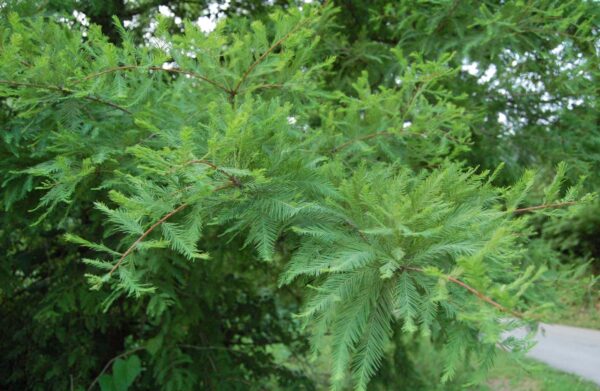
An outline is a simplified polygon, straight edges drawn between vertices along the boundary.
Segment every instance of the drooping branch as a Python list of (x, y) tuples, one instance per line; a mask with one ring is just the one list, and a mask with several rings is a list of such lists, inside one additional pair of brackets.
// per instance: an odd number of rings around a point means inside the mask
[[(468, 291), (473, 294), (481, 300), (493, 306), (499, 310), (503, 312), (511, 314), (521, 319), (525, 317), (522, 313), (512, 310), (500, 304), (484, 294), (473, 287), (458, 279), (449, 275), (444, 275), (448, 280), (462, 287)], [(409, 266), (401, 266), (400, 270), (408, 271), (412, 271), (422, 273), (426, 272), (421, 268)], [(350, 226), (357, 231), (365, 242), (369, 243), (363, 233), (353, 224)]]
[(470, 292), (483, 301), (493, 306), (502, 312), (509, 313), (519, 318), (523, 318), (524, 315), (516, 311), (510, 309), (500, 304), (489, 297), (485, 295), (471, 286), (456, 278), (451, 276), (447, 276), (448, 280), (462, 287)]
[(143, 69), (155, 71), (160, 71), (169, 73), (182, 74), (187, 75), (194, 78), (202, 80), (226, 92), (230, 93), (229, 89), (223, 85), (207, 77), (192, 71), (179, 68), (166, 68), (155, 66), (128, 65), (113, 67), (87, 76), (74, 82), (79, 83), (85, 81), (107, 74), (116, 72), (136, 70), (139, 69)]
[[(449, 275), (444, 276), (451, 282), (460, 286), (468, 291), (474, 295), (481, 300), (491, 305), (501, 311), (510, 314), (514, 315), (516, 317), (523, 319), (525, 316), (521, 313), (510, 309), (493, 300), (493, 299), (479, 291), (473, 287), (458, 279)], [(405, 270), (418, 272), (425, 273), (423, 269), (415, 267), (403, 266), (402, 269)]]
[[(4, 84), (13, 86), (18, 87), (29, 87), (43, 89), (51, 91), (56, 91), (65, 94), (69, 95), (73, 95), (82, 92), (68, 88), (60, 86), (47, 84), (38, 83), (20, 82), (4, 80), (0, 80), (0, 84)], [(123, 107), (119, 105), (104, 99), (97, 97), (93, 95), (85, 95), (81, 97), (94, 102), (100, 103), (121, 111), (128, 114), (132, 114), (132, 112)]]
[[(165, 215), (151, 226), (131, 244), (108, 273), (109, 277), (120, 267), (123, 262), (147, 236), (163, 223), (176, 214), (188, 206), (188, 203), (184, 203), (179, 206)], [(238, 187), (242, 187), (241, 181), (236, 177), (228, 173), (213, 163), (205, 160), (193, 160), (186, 163), (189, 164), (202, 164), (206, 165), (228, 177), (230, 183), (226, 185), (215, 188), (212, 192), (216, 192), (233, 186)]]
[(140, 242), (141, 242), (153, 231), (164, 222), (174, 215), (189, 205), (187, 203), (183, 203), (178, 207), (167, 214), (157, 221), (148, 229), (135, 241), (131, 244), (129, 248), (123, 253), (117, 262), (113, 267), (108, 273), (110, 277), (120, 266), (127, 256), (131, 254)]

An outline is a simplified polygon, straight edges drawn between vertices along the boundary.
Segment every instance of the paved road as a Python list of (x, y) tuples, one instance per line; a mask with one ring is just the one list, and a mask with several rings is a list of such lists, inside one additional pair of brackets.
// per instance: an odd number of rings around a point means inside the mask
[[(543, 362), (555, 368), (568, 372), (576, 374), (584, 378), (592, 381), (600, 385), (600, 331), (588, 329), (557, 325), (542, 324), (540, 330), (535, 338), (537, 342), (536, 346), (528, 353), (528, 356)], [(518, 337), (522, 337), (526, 334), (525, 330), (516, 330), (510, 334)]]

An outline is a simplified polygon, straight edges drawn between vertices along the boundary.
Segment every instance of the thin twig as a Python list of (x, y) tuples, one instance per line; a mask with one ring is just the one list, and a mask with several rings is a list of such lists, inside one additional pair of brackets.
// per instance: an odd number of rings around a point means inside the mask
[[(120, 266), (126, 257), (132, 253), (140, 242), (141, 242), (154, 230), (171, 217), (189, 205), (187, 203), (183, 203), (178, 207), (168, 213), (158, 220), (139, 237), (130, 246), (121, 256), (117, 262), (108, 273), (110, 277)], [(188, 164), (199, 163), (204, 164), (222, 173), (227, 176), (230, 182), (226, 185), (215, 188), (212, 192), (216, 192), (231, 187), (242, 187), (241, 181), (236, 177), (224, 171), (224, 170), (212, 163), (204, 160), (194, 160), (187, 163)]]
[(493, 306), (503, 312), (508, 313), (520, 318), (525, 317), (520, 313), (510, 309), (500, 304), (469, 285), (456, 278), (451, 276), (447, 276), (448, 280), (464, 288), (482, 300)]
[(274, 50), (286, 41), (291, 35), (297, 31), (310, 20), (308, 18), (301, 21), (293, 28), (287, 33), (273, 44), (255, 61), (248, 67), (234, 88), (230, 92), (231, 96), (237, 95), (241, 86), (256, 67)]
[(429, 83), (430, 79), (428, 78), (427, 80), (417, 85), (408, 103), (408, 104), (403, 112), (401, 122), (402, 124), (406, 120), (407, 116), (410, 112), (416, 101), (423, 91), (425, 85)]
[(198, 159), (196, 160), (192, 160), (186, 163), (186, 165), (193, 164), (202, 164), (206, 165), (210, 167), (214, 170), (224, 175), (228, 178), (231, 183), (237, 187), (242, 187), (242, 183), (241, 182), (238, 178), (231, 174), (227, 172), (222, 168), (209, 161), (202, 159)]
[[(493, 306), (499, 310), (503, 312), (511, 314), (519, 318), (524, 318), (524, 315), (521, 313), (510, 309), (500, 304), (476, 289), (462, 281), (452, 276), (446, 275), (445, 277), (450, 281), (462, 287), (470, 292), (483, 301)], [(419, 272), (424, 274), (424, 270), (420, 268), (407, 266), (403, 266), (402, 269), (406, 270)]]
[(230, 183), (225, 184), (214, 189), (213, 192), (221, 191), (222, 190), (232, 187), (241, 187), (234, 183), (228, 182)]
[[(93, 101), (104, 104), (131, 115), (133, 113), (121, 106), (111, 102), (91, 95), (88, 95), (83, 98)], [(77, 91), (71, 91), (71, 93), (75, 93)], [(66, 89), (63, 91), (68, 92)]]
[(168, 219), (189, 205), (186, 203), (180, 204), (180, 206), (168, 213), (156, 222), (137, 239), (122, 255), (117, 262), (109, 272), (108, 275), (110, 276), (113, 272), (117, 270), (127, 256), (135, 249), (138, 244), (144, 240), (151, 232)]
[[(0, 84), (4, 84), (8, 85), (17, 86), (30, 87), (44, 89), (52, 91), (57, 91), (66, 94), (74, 94), (82, 92), (60, 86), (45, 84), (38, 83), (20, 82), (4, 80), (0, 80)], [(101, 98), (91, 95), (86, 95), (81, 97), (82, 98), (99, 103), (106, 105), (126, 113), (128, 114), (132, 114), (132, 112), (123, 107), (119, 105)]]
[[(216, 365), (214, 361), (210, 352), (210, 350), (207, 354), (208, 359), (215, 373), (218, 372)], [(208, 340), (204, 333), (201, 331), (200, 330), (199, 334), (204, 344), (208, 344)], [(211, 381), (211, 385), (212, 387), (212, 383)]]
[(547, 204), (528, 207), (516, 209), (511, 213), (518, 214), (522, 214), (534, 211), (543, 209), (556, 208), (560, 208), (568, 206), (575, 205), (579, 203), (578, 201), (570, 201), (566, 202), (563, 202), (551, 204)]
[(109, 360), (102, 370), (98, 375), (93, 381), (87, 389), (87, 391), (91, 391), (100, 378), (109, 368), (112, 363), (118, 359), (125, 357), (138, 351), (143, 350), (146, 348), (144, 347), (138, 347), (120, 354), (116, 356)]
[(362, 240), (368, 244), (370, 244), (369, 240), (367, 238), (363, 232), (359, 229), (357, 225), (352, 222), (351, 220), (347, 219), (345, 219), (345, 223), (351, 227), (361, 238)]
[(171, 69), (155, 66), (127, 65), (125, 65), (106, 69), (102, 71), (89, 75), (81, 79), (74, 82), (75, 83), (79, 83), (85, 81), (110, 73), (122, 71), (126, 71), (138, 69), (144, 69), (157, 71), (161, 71), (171, 73), (184, 74), (207, 82), (229, 93), (230, 91), (228, 88), (217, 82), (209, 78), (192, 71), (186, 70), (179, 68), (173, 68)]

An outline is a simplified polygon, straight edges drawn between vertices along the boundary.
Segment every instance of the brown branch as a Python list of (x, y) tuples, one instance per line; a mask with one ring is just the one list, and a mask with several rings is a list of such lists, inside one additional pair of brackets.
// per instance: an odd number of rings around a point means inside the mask
[[(108, 273), (110, 277), (120, 266), (128, 255), (129, 255), (134, 251), (138, 244), (142, 242), (151, 232), (171, 217), (189, 205), (186, 203), (181, 204), (181, 205), (165, 215), (157, 221), (140, 236), (130, 246), (121, 256), (117, 262)], [(242, 184), (238, 178), (226, 172), (221, 168), (210, 162), (205, 160), (192, 160), (186, 164), (192, 164), (197, 163), (204, 164), (227, 176), (230, 182), (226, 185), (215, 188), (212, 192), (216, 192), (231, 187), (242, 187)]]
[(286, 41), (291, 35), (297, 31), (310, 20), (308, 18), (301, 21), (282, 37), (274, 43), (255, 61), (248, 67), (234, 88), (229, 92), (233, 98), (238, 93), (241, 86), (256, 67), (272, 52), (278, 47)]
[(532, 212), (537, 210), (553, 208), (560, 208), (568, 206), (575, 205), (579, 203), (578, 201), (569, 201), (565, 202), (561, 202), (559, 203), (540, 205), (516, 209), (511, 213), (518, 214), (522, 214)]
[[(86, 99), (103, 104), (104, 104), (111, 107), (131, 115), (133, 113), (121, 106), (111, 102), (91, 95), (88, 95), (83, 97)], [(72, 91), (73, 94), (77, 91)]]
[(156, 71), (161, 71), (169, 73), (184, 74), (204, 81), (215, 86), (224, 91), (230, 93), (229, 89), (221, 84), (211, 79), (199, 74), (192, 71), (186, 70), (179, 68), (173, 68), (171, 69), (155, 66), (125, 65), (127, 66), (121, 66), (110, 68), (104, 70), (87, 76), (79, 80), (75, 81), (75, 83), (78, 83), (89, 80), (96, 77), (115, 72), (123, 71), (127, 71), (139, 69), (144, 69)]
[(209, 161), (201, 159), (197, 159), (199, 160), (192, 160), (186, 163), (186, 165), (193, 164), (202, 164), (206, 165), (210, 167), (214, 170), (226, 176), (233, 185), (237, 187), (242, 187), (242, 184), (240, 180), (235, 176), (227, 172), (222, 168)]
[(232, 187), (240, 187), (232, 183), (227, 183), (227, 184), (220, 186), (214, 189), (213, 188), (213, 192), (221, 191), (222, 190)]
[(509, 313), (519, 318), (523, 318), (523, 314), (510, 309), (500, 304), (469, 285), (451, 276), (447, 276), (448, 280), (464, 288), (485, 302), (493, 306), (502, 312)]
[(368, 244), (370, 244), (370, 243), (365, 234), (360, 230), (356, 224), (350, 220), (348, 219), (344, 219), (345, 223), (349, 226), (360, 236), (362, 240)]
[(110, 360), (109, 360), (100, 373), (96, 377), (87, 389), (87, 391), (91, 391), (100, 378), (108, 369), (112, 363), (118, 359), (125, 357), (138, 351), (146, 349), (143, 347), (138, 347), (120, 354), (114, 357)]
[(117, 262), (109, 272), (107, 276), (111, 276), (114, 271), (121, 265), (124, 260), (129, 254), (133, 252), (137, 245), (145, 239), (151, 232), (168, 219), (189, 205), (186, 203), (180, 204), (180, 206), (168, 213), (156, 222), (139, 237), (122, 255)]
[[(4, 84), (14, 86), (18, 86), (38, 88), (47, 90), (60, 92), (64, 94), (75, 94), (81, 92), (60, 86), (37, 83), (21, 82), (12, 81), (4, 80), (0, 80), (0, 84)], [(91, 95), (87, 95), (82, 98), (92, 101), (106, 105), (126, 113), (128, 114), (132, 114), (132, 112), (119, 105), (101, 98)]]
[[(522, 319), (525, 317), (522, 313), (510, 309), (500, 304), (476, 289), (460, 280), (452, 276), (446, 275), (445, 277), (450, 281), (462, 287), (468, 291), (473, 294), (481, 300), (491, 305), (496, 308), (502, 312), (508, 313)], [(424, 273), (424, 270), (420, 268), (407, 266), (400, 267), (405, 270), (414, 271)]]

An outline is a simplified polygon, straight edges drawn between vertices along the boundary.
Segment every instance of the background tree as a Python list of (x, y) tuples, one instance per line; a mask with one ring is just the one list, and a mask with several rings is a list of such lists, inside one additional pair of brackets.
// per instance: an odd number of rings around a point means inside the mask
[(121, 36), (113, 21), (113, 17), (131, 23), (129, 30), (131, 38), (138, 43), (142, 43), (146, 34), (152, 29), (157, 17), (163, 12), (178, 18), (179, 23), (174, 23), (169, 27), (174, 31), (181, 31), (183, 26), (181, 22), (185, 19), (194, 21), (202, 17), (214, 19), (218, 17), (241, 15), (250, 15), (254, 18), (265, 18), (270, 10), (279, 7), (286, 7), (294, 3), (288, 0), (275, 0), (267, 2), (260, 0), (141, 0), (134, 1), (128, 0), (108, 0), (104, 1), (88, 0), (37, 0), (35, 1), (15, 1), (10, 8), (22, 15), (36, 15), (42, 13), (52, 17), (63, 17), (72, 18), (74, 23), (87, 25), (89, 23), (100, 25), (104, 35), (108, 37), (111, 42), (118, 44), (121, 40)]

